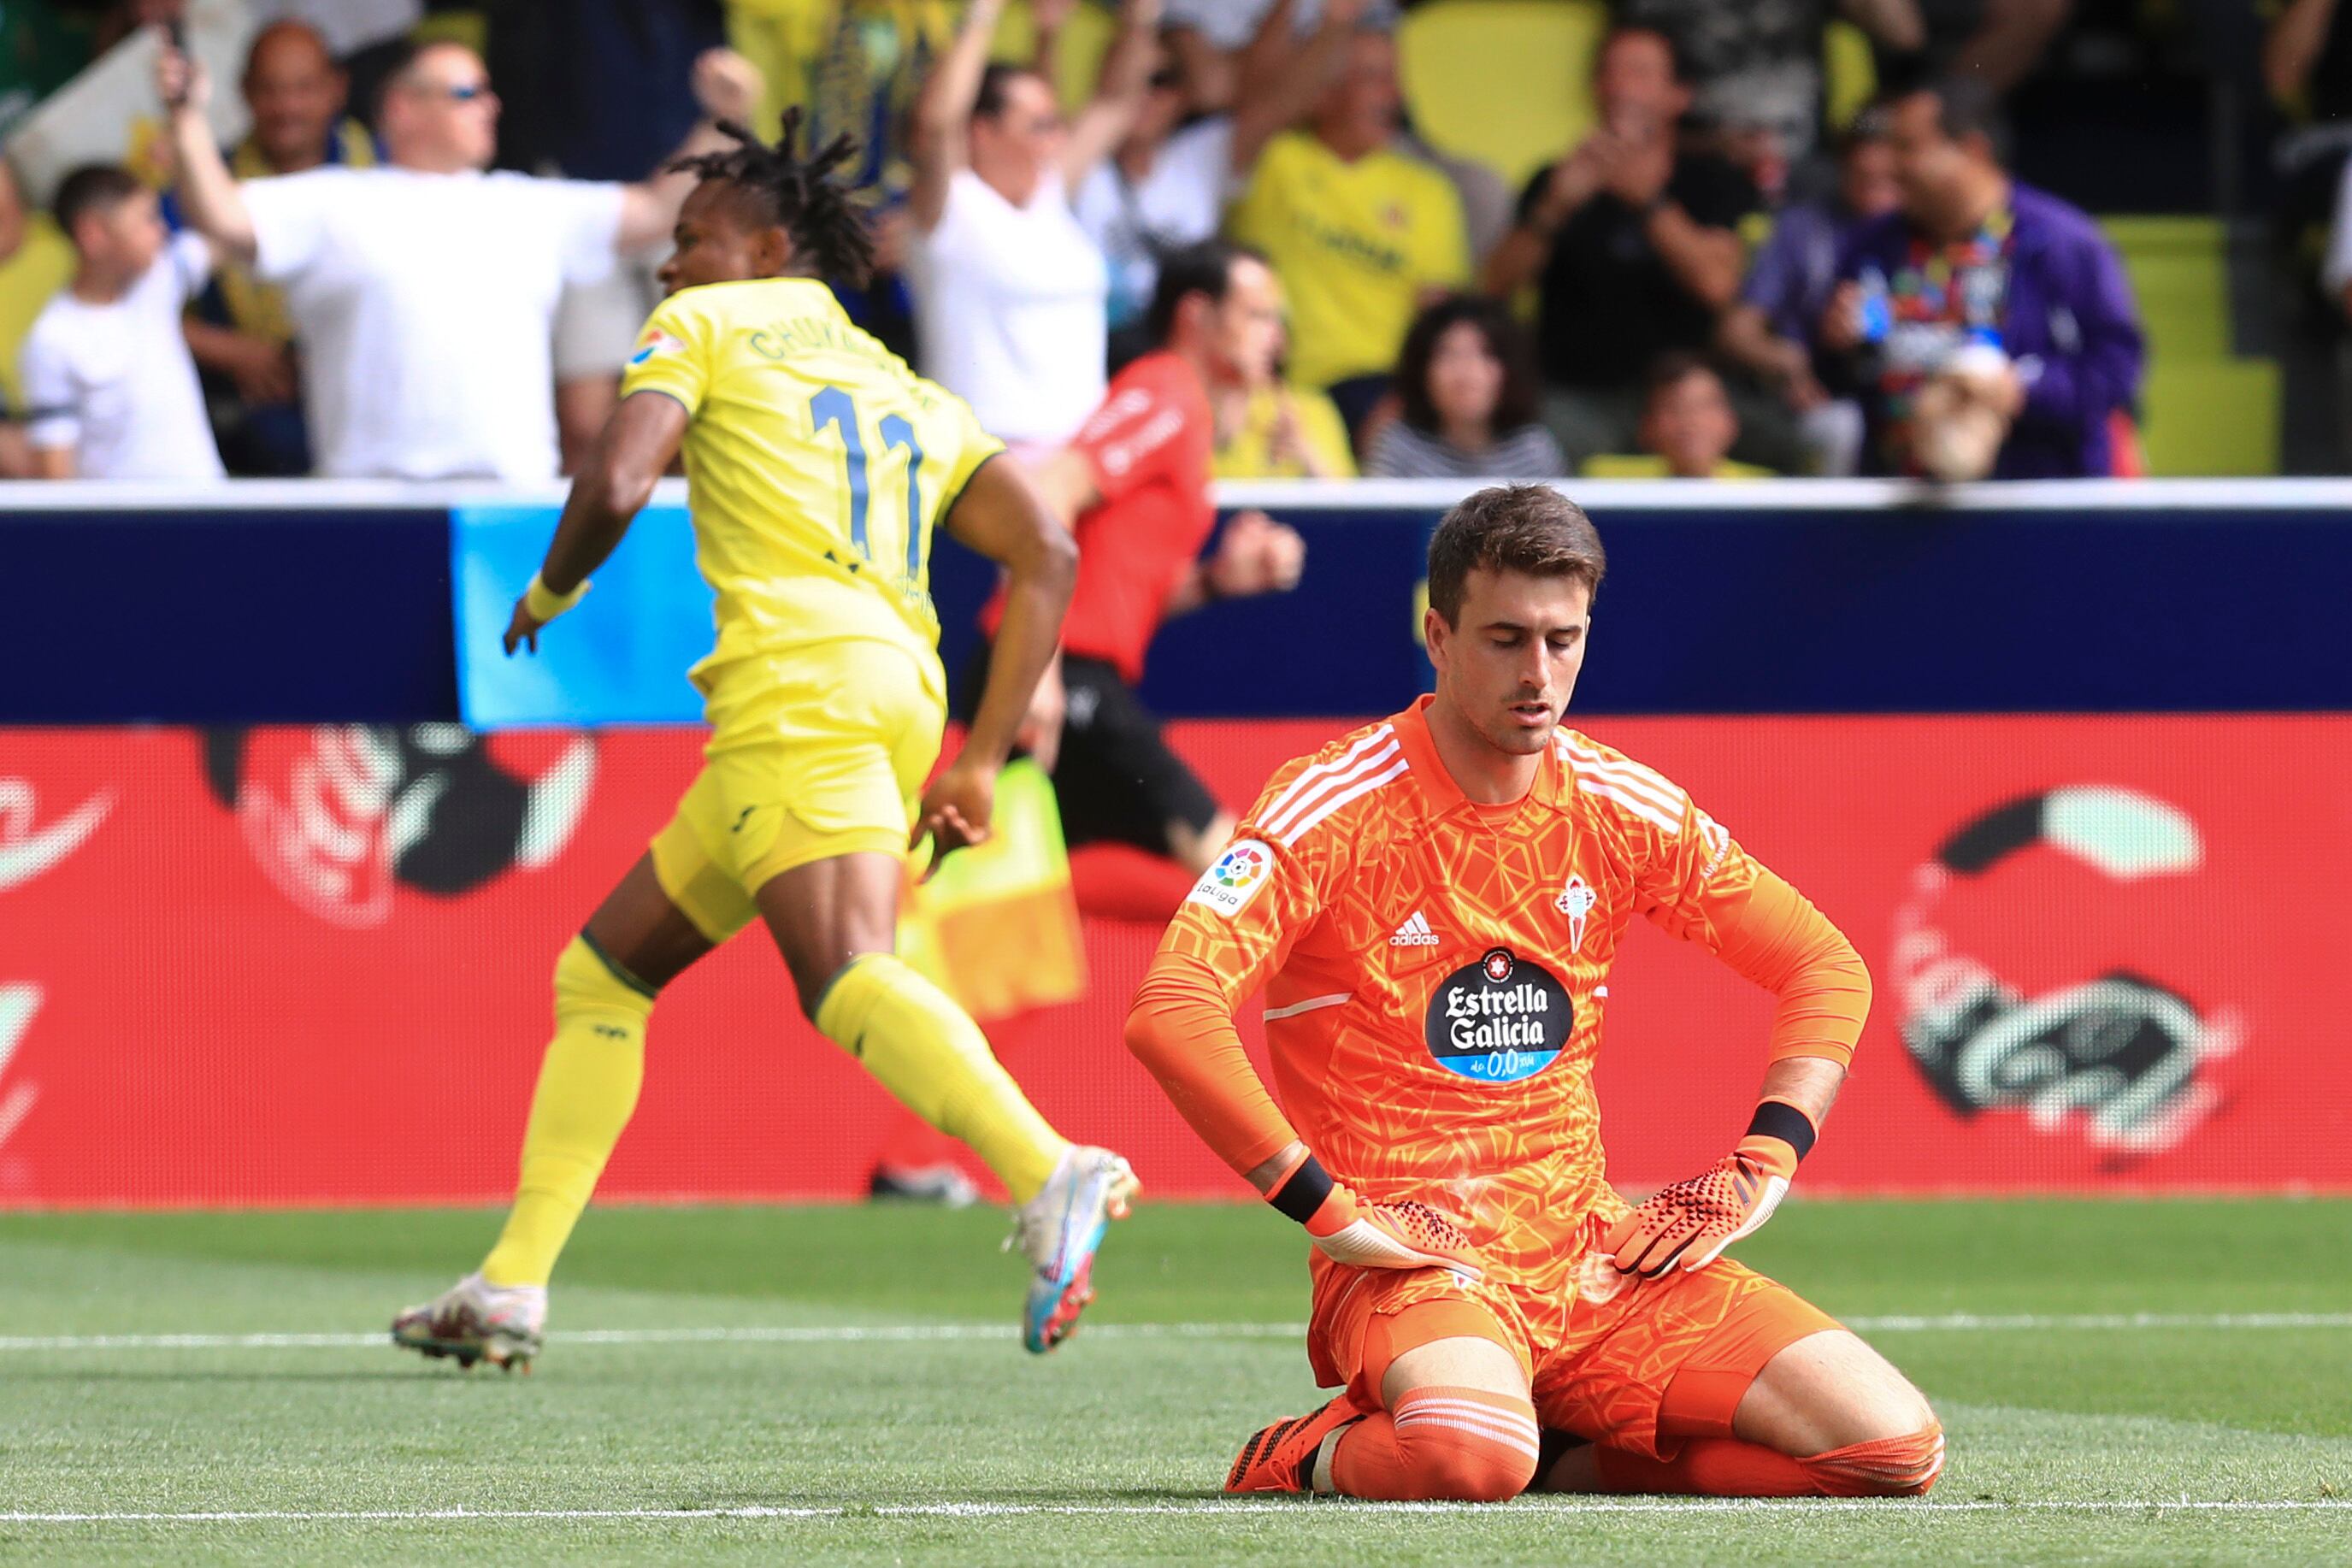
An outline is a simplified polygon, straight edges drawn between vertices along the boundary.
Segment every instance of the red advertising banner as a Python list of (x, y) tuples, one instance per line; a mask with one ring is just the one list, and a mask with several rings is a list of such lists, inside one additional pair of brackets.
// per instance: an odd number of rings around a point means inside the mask
[[(0, 731), (0, 1206), (377, 1204), (503, 1199), (548, 1020), (548, 974), (560, 947), (663, 820), (698, 764), (698, 731), (477, 736), (452, 726), (199, 732), (173, 730)], [(2340, 960), (2339, 894), (2352, 864), (2352, 717), (1612, 720), (1595, 732), (1669, 776), (1850, 932), (1877, 977), (1877, 1004), (1847, 1092), (1805, 1178), (1812, 1193), (2352, 1189), (2352, 968)], [(799, 1020), (780, 960), (753, 931), (674, 985), (655, 1016), (643, 1102), (600, 1190), (606, 1198), (853, 1196), (903, 1121), (884, 1093)], [(1754, 1094), (1769, 1000), (1698, 952), (1656, 933), (1633, 936), (1615, 976), (1601, 1080), (1613, 1178), (1641, 1186), (1690, 1173), (1736, 1139)], [(992, 1029), (1008, 1066), (1066, 1132), (1126, 1151), (1157, 1196), (1237, 1195), (1239, 1185), (1191, 1136), (1119, 1043), (1126, 1005), (1159, 934), (1154, 922), (1096, 912), (1086, 920), (1089, 994)], [(1340, 721), (1180, 724), (1171, 733), (1224, 799), (1244, 804), (1274, 766), (1348, 727)], [(1102, 905), (1168, 907), (1171, 879), (1081, 855), (1077, 885)]]

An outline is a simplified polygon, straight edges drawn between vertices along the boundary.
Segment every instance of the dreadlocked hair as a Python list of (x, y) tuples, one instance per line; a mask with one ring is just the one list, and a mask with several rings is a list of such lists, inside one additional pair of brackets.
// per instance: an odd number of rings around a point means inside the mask
[(791, 236), (796, 251), (811, 258), (823, 277), (861, 287), (866, 282), (874, 264), (874, 245), (863, 216), (836, 173), (856, 155), (856, 143), (845, 132), (804, 155), (795, 149), (803, 112), (797, 106), (783, 111), (779, 139), (771, 146), (740, 123), (720, 119), (715, 128), (738, 143), (734, 148), (677, 158), (667, 166), (669, 171), (690, 173), (704, 181), (723, 181), (766, 203), (772, 216)]

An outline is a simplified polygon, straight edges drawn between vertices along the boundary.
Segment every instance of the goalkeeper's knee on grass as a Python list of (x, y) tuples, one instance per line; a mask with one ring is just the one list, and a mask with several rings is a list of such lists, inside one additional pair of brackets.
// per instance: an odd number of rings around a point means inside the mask
[(1594, 1456), (1597, 1489), (1607, 1492), (1719, 1497), (1828, 1497), (1916, 1496), (1929, 1491), (1941, 1471), (1946, 1452), (1940, 1426), (1933, 1420), (1914, 1433), (1844, 1446), (1808, 1457), (1790, 1457), (1760, 1444), (1726, 1437), (1690, 1438), (1682, 1444), (1673, 1458), (1661, 1460), (1623, 1448), (1602, 1446)]
[(1535, 1477), (1538, 1455), (1538, 1428), (1533, 1406), (1527, 1398), (1465, 1387), (1424, 1387), (1403, 1395), (1391, 1412), (1371, 1415), (1336, 1435), (1328, 1468), (1328, 1487), (1349, 1496), (1386, 1500), (1501, 1501), (1520, 1495)]
[(1942, 1470), (1946, 1446), (1939, 1424), (1931, 1420), (1925, 1429), (1903, 1436), (1847, 1446), (1798, 1460), (1822, 1495), (1839, 1497), (1922, 1495), (1930, 1489)]

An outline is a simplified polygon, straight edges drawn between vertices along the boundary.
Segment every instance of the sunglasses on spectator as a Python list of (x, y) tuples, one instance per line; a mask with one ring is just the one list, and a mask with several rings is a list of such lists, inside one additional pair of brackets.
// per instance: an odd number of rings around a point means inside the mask
[(469, 82), (442, 86), (420, 85), (415, 90), (425, 96), (462, 103), (471, 102), (489, 98), (493, 94), (488, 82)]

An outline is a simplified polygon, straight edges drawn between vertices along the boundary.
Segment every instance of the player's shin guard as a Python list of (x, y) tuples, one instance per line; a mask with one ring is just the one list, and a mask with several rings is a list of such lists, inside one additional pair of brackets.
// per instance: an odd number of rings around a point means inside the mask
[(1594, 1454), (1601, 1491), (1727, 1497), (1849, 1497), (1922, 1495), (1931, 1488), (1943, 1467), (1944, 1445), (1939, 1425), (1931, 1422), (1925, 1430), (1906, 1436), (1850, 1446), (1803, 1458), (1786, 1456), (1766, 1447), (1730, 1438), (1696, 1438), (1685, 1441), (1674, 1458), (1663, 1461), (1604, 1445)]
[(554, 973), (555, 1034), (546, 1049), (525, 1132), (517, 1198), (498, 1242), (480, 1268), (483, 1279), (495, 1286), (544, 1285), (635, 1108), (642, 1080), (646, 1030), (655, 999), (651, 991), (611, 963), (583, 936), (574, 938), (558, 960)]
[[(1320, 1473), (1310, 1478), (1315, 1488), (1360, 1498), (1390, 1500), (1501, 1501), (1519, 1495), (1536, 1475), (1539, 1435), (1532, 1405), (1527, 1398), (1467, 1388), (1428, 1386), (1402, 1397), (1393, 1411), (1369, 1415), (1337, 1435), (1328, 1452), (1328, 1479)], [(1314, 1468), (1325, 1468), (1319, 1454)]]
[(820, 1032), (846, 1049), (900, 1101), (932, 1125), (967, 1143), (1004, 1184), (1016, 1204), (1026, 1203), (1045, 1186), (1067, 1144), (1031, 1105), (994, 1057), (982, 1032), (951, 998), (894, 954), (868, 953), (853, 960), (829, 984), (814, 1019)]

